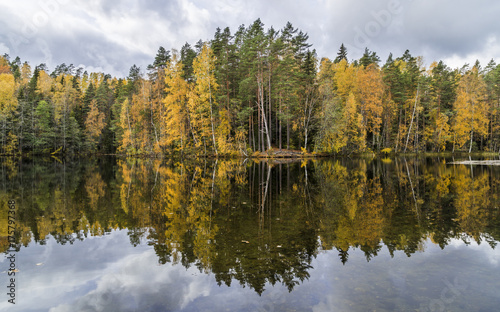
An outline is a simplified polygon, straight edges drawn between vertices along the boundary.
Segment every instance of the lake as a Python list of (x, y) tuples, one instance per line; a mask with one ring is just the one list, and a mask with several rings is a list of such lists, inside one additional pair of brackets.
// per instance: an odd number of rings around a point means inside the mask
[[(0, 159), (0, 247), (4, 254), (0, 262), (1, 279), (0, 310), (5, 311), (497, 311), (500, 304), (500, 182), (500, 166), (450, 164), (451, 158), (338, 159), (290, 161), (227, 160), (187, 161), (102, 158), (63, 160), (54, 158)], [(15, 228), (15, 233), (9, 233), (9, 219)], [(16, 218), (7, 218), (12, 210)]]

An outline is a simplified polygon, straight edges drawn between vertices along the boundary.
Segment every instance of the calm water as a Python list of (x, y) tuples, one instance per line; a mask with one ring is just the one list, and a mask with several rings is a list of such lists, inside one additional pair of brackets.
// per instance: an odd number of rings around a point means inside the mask
[[(424, 158), (318, 160), (289, 163), (269, 163), (252, 161), (183, 162), (103, 158), (67, 161), (52, 158), (31, 160), (0, 159), (0, 248), (4, 253), (0, 262), (1, 279), (0, 310), (5, 311), (497, 311), (500, 304), (500, 199), (500, 166), (471, 166), (446, 164), (452, 159)], [(16, 220), (15, 251), (8, 252), (8, 200), (15, 200)], [(13, 253), (15, 260), (15, 305), (9, 304), (9, 257)]]

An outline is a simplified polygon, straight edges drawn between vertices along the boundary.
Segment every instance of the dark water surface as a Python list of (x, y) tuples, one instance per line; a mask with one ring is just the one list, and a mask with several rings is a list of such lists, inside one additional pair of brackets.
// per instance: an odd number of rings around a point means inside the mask
[[(446, 164), (452, 159), (426, 158), (312, 160), (287, 163), (229, 160), (191, 162), (104, 158), (68, 161), (53, 158), (29, 160), (0, 159), (0, 248), (4, 253), (0, 260), (0, 311), (499, 311), (500, 303), (500, 166), (471, 166)], [(15, 260), (15, 305), (9, 303), (9, 257), (13, 253)], [(9, 246), (8, 227), (9, 200), (15, 200), (15, 243)]]

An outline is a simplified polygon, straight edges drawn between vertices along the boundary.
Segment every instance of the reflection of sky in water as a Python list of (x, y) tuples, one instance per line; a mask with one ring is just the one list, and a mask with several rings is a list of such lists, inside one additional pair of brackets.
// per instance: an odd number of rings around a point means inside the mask
[[(427, 240), (425, 251), (408, 257), (402, 252), (397, 252), (392, 259), (385, 247), (369, 263), (361, 250), (351, 250), (346, 265), (342, 265), (335, 250), (320, 253), (313, 262), (309, 280), (296, 286), (290, 294), (284, 286), (267, 286), (261, 297), (252, 289), (244, 288), (234, 281), (231, 287), (218, 286), (213, 275), (201, 273), (194, 267), (187, 269), (180, 265), (158, 265), (158, 259), (152, 248), (144, 244), (133, 248), (125, 231), (116, 231), (104, 237), (94, 237), (68, 245), (59, 245), (51, 237), (45, 246), (32, 244), (16, 254), (16, 264), (20, 271), (17, 275), (17, 302), (15, 306), (8, 304), (6, 295), (2, 294), (0, 310), (7, 311), (219, 311), (277, 311), (284, 310), (313, 311), (364, 311), (368, 310), (387, 311), (417, 310), (424, 311), (492, 311), (500, 305), (499, 283), (500, 269), (500, 250), (491, 248), (487, 243), (466, 245), (462, 241), (454, 240), (443, 250)], [(6, 260), (4, 256), (0, 261), (2, 270), (6, 268)], [(5, 288), (6, 280), (3, 272), (1, 287)]]

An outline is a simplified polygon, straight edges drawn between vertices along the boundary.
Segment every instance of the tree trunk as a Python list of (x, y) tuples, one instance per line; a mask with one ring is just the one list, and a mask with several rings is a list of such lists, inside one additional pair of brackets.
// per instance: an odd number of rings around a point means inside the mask
[(216, 156), (218, 156), (217, 146), (216, 143), (214, 127), (213, 110), (212, 99), (211, 90), (210, 75), (208, 75), (209, 77), (209, 94), (210, 110), (211, 126), (213, 143)]
[(417, 92), (414, 105), (411, 121), (407, 136), (407, 138), (405, 146), (404, 152), (406, 152), (409, 139), (412, 127), (415, 114), (417, 102), (418, 98), (419, 88), (417, 88)]
[(128, 104), (126, 108), (127, 110), (127, 119), (129, 131), (130, 133), (132, 146), (135, 147), (134, 144), (134, 143), (132, 135), (131, 126), (129, 117), (129, 113)]
[[(261, 151), (262, 151), (261, 146), (261, 111), (258, 103), (257, 102), (258, 112), (258, 117), (257, 115), (258, 122), (257, 129), (258, 127), (257, 133), (257, 137), (258, 141), (257, 142), (258, 150)], [(257, 98), (259, 99), (259, 97), (257, 94)]]
[(66, 106), (65, 102), (67, 101), (64, 101), (63, 112), (64, 110), (63, 119), (63, 152), (67, 151), (66, 150)]
[(469, 155), (471, 152), (473, 139), (474, 127), (474, 123), (473, 125), (474, 119), (474, 102), (472, 100), (472, 106), (471, 123), (471, 137), (470, 142)]
[(306, 127), (305, 132), (305, 139), (304, 144), (304, 148), (307, 152), (308, 135), (308, 131)]
[(287, 116), (287, 149), (290, 149), (289, 142), (290, 137), (290, 133), (289, 120)]
[(268, 121), (269, 131), (269, 135), (272, 136), (272, 127), (271, 106), (272, 108), (271, 101), (271, 65), (269, 65), (268, 85), (269, 89), (268, 90)]
[(281, 118), (282, 110), (282, 98), (280, 94), (280, 99), (279, 110), (280, 114), (279, 127), (279, 148), (281, 152), (282, 146), (282, 122)]
[(398, 127), (398, 131), (396, 141), (395, 152), (399, 151), (398, 150), (399, 141), (400, 137), (401, 127), (402, 111), (401, 107), (399, 113)]
[(267, 150), (271, 149), (271, 145), (267, 120), (265, 112), (264, 101), (263, 89), (262, 78), (262, 74), (261, 74), (257, 77), (258, 87), (259, 97), (257, 103), (258, 106), (261, 111), (263, 123), (267, 141)]
[(471, 129), (470, 143), (469, 154), (471, 153), (473, 140), (473, 129)]
[[(253, 151), (255, 151), (255, 143), (253, 139), (253, 128), (252, 124), (253, 120), (253, 114), (249, 114), (249, 123), (248, 130), (249, 142), (249, 146), (252, 147), (253, 145)], [(250, 101), (249, 103), (249, 107), (251, 107)]]
[(264, 129), (266, 134), (267, 144), (268, 149), (272, 148), (271, 147), (270, 139), (269, 134), (268, 127), (265, 114), (264, 112), (264, 108), (260, 105), (257, 103), (259, 108), (262, 110), (262, 117), (264, 125)]

